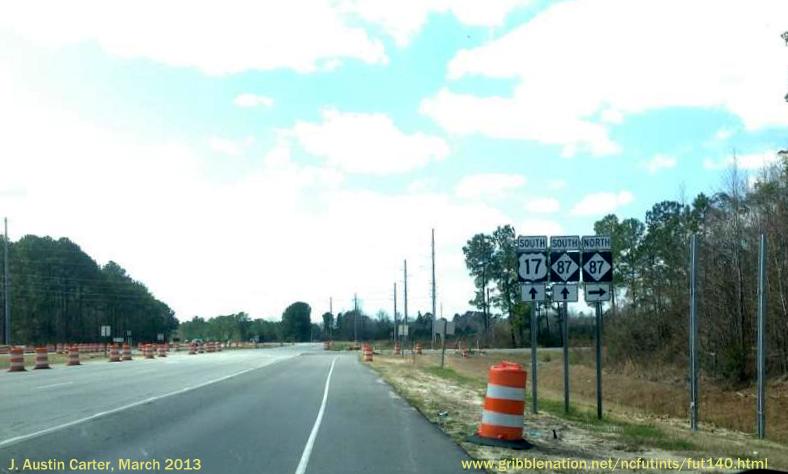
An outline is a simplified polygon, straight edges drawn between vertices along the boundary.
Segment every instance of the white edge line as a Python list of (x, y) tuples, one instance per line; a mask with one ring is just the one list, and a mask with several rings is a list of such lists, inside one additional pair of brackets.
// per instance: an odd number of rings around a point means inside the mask
[(93, 415), (52, 427), (0, 441), (0, 448), (6, 447), (11, 445), (70, 427), (105, 416), (109, 415), (172, 396), (184, 393), (226, 380), (251, 371), (270, 366), (277, 363), (289, 359), (290, 357), (275, 360), (268, 364), (261, 366), (245, 369), (223, 377), (205, 382), (197, 385), (181, 389), (161, 395), (151, 397), (106, 411), (97, 413)]
[(328, 373), (321, 405), (317, 416), (309, 437), (305, 446), (299, 463), (295, 472), (295, 474), (304, 474), (308, 465), (309, 460), (320, 425), (324, 414), (330, 383), (331, 376), (338, 356), (335, 356), (332, 361), (330, 369)]

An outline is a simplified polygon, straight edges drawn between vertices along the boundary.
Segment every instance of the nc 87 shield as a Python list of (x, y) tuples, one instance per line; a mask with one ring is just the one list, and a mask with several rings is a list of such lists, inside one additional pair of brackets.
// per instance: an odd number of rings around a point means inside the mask
[(590, 252), (583, 252), (583, 265), (582, 267), (583, 281), (588, 282), (612, 282), (612, 253), (609, 251), (592, 251)]
[(578, 282), (580, 274), (579, 252), (550, 252), (550, 281), (555, 282)]

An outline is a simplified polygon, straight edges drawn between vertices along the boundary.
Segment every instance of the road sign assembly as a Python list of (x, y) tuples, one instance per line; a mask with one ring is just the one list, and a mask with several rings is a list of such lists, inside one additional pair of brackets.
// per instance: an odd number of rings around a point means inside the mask
[(545, 300), (545, 283), (526, 283), (521, 285), (522, 289), (522, 302), (540, 302)]
[(561, 303), (562, 302), (578, 302), (578, 285), (574, 284), (556, 283), (552, 287), (552, 301)]

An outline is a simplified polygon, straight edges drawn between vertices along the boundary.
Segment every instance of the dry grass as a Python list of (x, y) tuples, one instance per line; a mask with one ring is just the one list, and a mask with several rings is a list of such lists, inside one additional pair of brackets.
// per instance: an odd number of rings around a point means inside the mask
[[(675, 386), (641, 379), (625, 373), (605, 373), (606, 400), (605, 421), (597, 422), (592, 405), (594, 401), (594, 370), (578, 361), (572, 367), (572, 391), (574, 411), (567, 415), (563, 414), (561, 361), (560, 354), (551, 354), (549, 362), (542, 362), (539, 367), (540, 413), (535, 415), (526, 410), (526, 437), (538, 446), (527, 453), (479, 446), (466, 442), (464, 438), (478, 427), (488, 367), (503, 359), (515, 360), (530, 366), (529, 354), (499, 354), (470, 357), (466, 359), (447, 354), (447, 371), (436, 366), (439, 361), (436, 355), (425, 355), (417, 359), (376, 356), (372, 367), (431, 421), (439, 425), (476, 459), (499, 459), (528, 456), (543, 458), (599, 459), (609, 457), (618, 458), (682, 459), (688, 456), (744, 457), (769, 460), (769, 467), (788, 467), (788, 452), (785, 445), (769, 441), (759, 441), (749, 435), (703, 424), (700, 432), (691, 434), (685, 420), (664, 414), (656, 417), (654, 410), (686, 410), (686, 397), (678, 400)], [(773, 424), (769, 433), (780, 432)], [(709, 398), (715, 392), (708, 390)]]
[[(618, 370), (603, 370), (603, 398), (605, 407), (622, 414), (632, 410), (638, 413), (664, 419), (675, 418), (688, 426), (688, 392), (685, 380), (686, 374), (676, 370), (662, 369), (660, 373), (641, 374), (630, 364)], [(721, 428), (749, 433), (753, 433), (755, 429), (755, 387), (736, 391), (726, 389), (702, 378), (700, 385), (700, 422), (712, 429)], [(572, 401), (587, 405), (595, 404), (596, 378), (592, 352), (574, 351), (570, 357), (570, 385)], [(767, 391), (767, 434), (769, 439), (788, 444), (788, 381), (777, 381), (769, 384)], [(530, 372), (530, 355), (526, 353), (506, 354), (499, 353), (473, 357), (465, 360), (455, 357), (449, 358), (449, 366), (463, 374), (484, 377), (489, 366), (504, 358), (523, 364)], [(561, 353), (550, 353), (550, 360), (539, 364), (538, 384), (541, 394), (557, 400), (563, 400), (563, 364)]]

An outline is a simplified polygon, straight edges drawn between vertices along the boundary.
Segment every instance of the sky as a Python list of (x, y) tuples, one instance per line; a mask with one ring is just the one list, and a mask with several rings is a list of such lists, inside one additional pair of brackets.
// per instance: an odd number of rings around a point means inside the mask
[(333, 301), (334, 312), (351, 309), (355, 293), (365, 312), (392, 311), (395, 282), (402, 311), (404, 259), (408, 262), (408, 313), (431, 311), (430, 236), (435, 228), (437, 300), (445, 316), (468, 310), (474, 287), (463, 262), (462, 246), (473, 234), (510, 223), (520, 235), (592, 235), (594, 222), (608, 213), (640, 219), (655, 202), (719, 190), (734, 161), (743, 172), (754, 173), (788, 145), (788, 47), (779, 35), (788, 28), (788, 2), (781, 0), (565, 0), (424, 0), (416, 2), (353, 0), (112, 2), (77, 0), (66, 2), (8, 2), (0, 6), (0, 215), (8, 217), (11, 240), (30, 234), (70, 238), (101, 264), (113, 259), (174, 309), (179, 320), (245, 311), (252, 316), (278, 320), (288, 303), (309, 302), (315, 322)]

